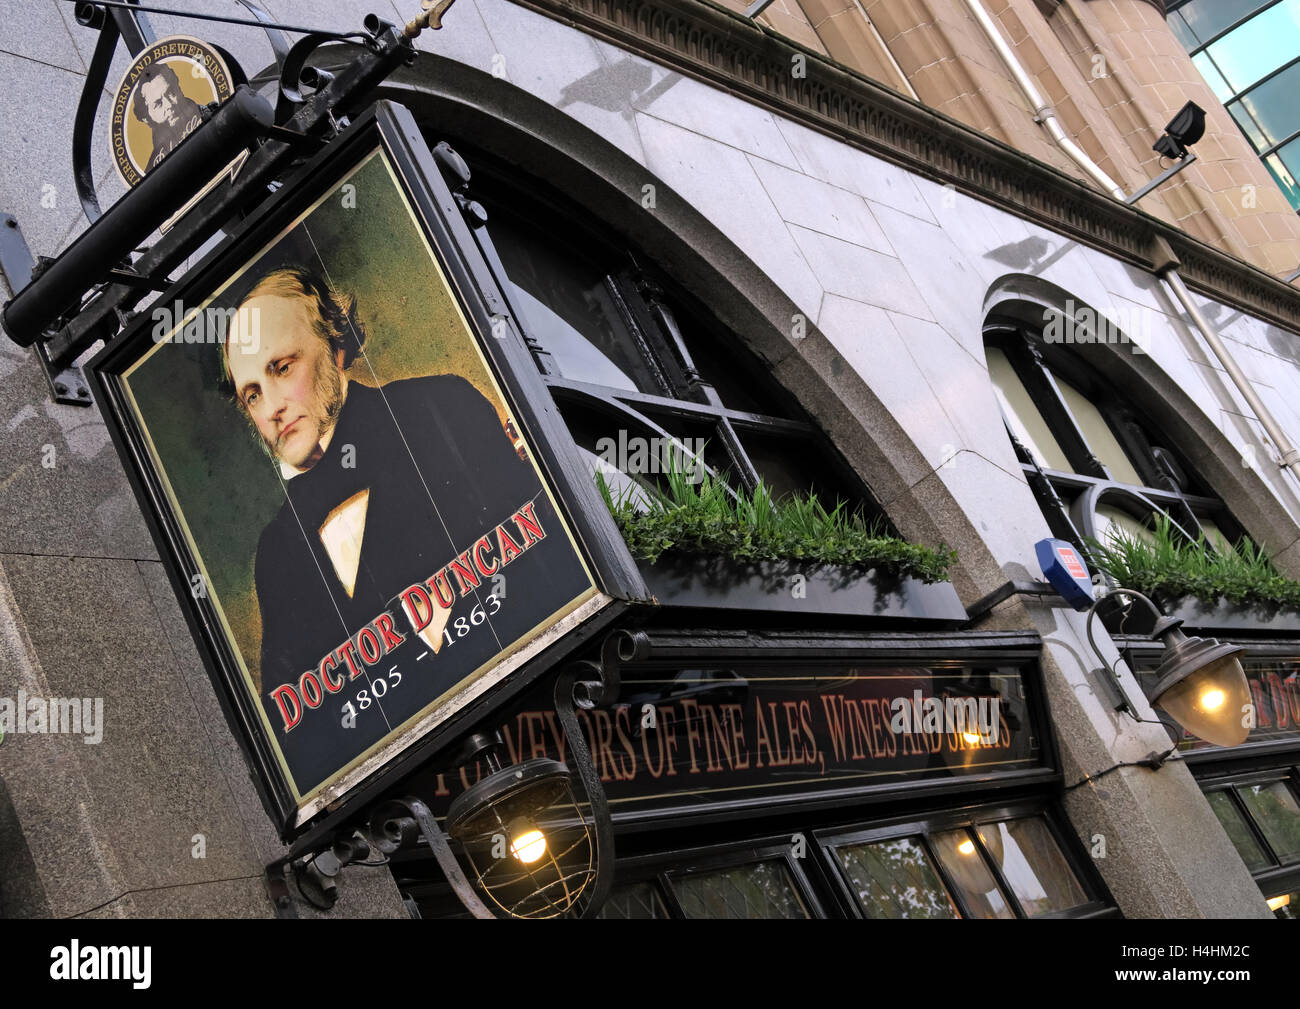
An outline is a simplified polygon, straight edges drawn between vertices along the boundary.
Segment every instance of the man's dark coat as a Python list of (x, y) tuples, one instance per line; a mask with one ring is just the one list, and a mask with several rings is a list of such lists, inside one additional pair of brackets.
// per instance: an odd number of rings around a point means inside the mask
[[(392, 731), (590, 585), (531, 464), (519, 458), (490, 403), (465, 379), (452, 374), (395, 381), (375, 390), (352, 381), (327, 450), (312, 468), (286, 482), (287, 500), (259, 538), (255, 572), (262, 624), (261, 697), (300, 789), (305, 792), (340, 766), (339, 754), (356, 755)], [(501, 569), (505, 592), (494, 602), (487, 599), (502, 583), (485, 577), (476, 591), (456, 597), (447, 627), (453, 638), (434, 654), (413, 630), (396, 597), (410, 585), (424, 581), (503, 522), (515, 541), (522, 539), (510, 517), (529, 500), (546, 536)], [(289, 731), (270, 693), (280, 684), (293, 683), (386, 610), (405, 641), (361, 676), (351, 679), (343, 661), (331, 673), (346, 680), (341, 692), (327, 693), (316, 709), (304, 707), (300, 721)], [(321, 541), (319, 530), (334, 508), (367, 487), (369, 498), (353, 595), (349, 598)], [(496, 613), (457, 637), (454, 622), (463, 617), (468, 622), (476, 605)], [(345, 702), (354, 704), (355, 725), (345, 726)]]

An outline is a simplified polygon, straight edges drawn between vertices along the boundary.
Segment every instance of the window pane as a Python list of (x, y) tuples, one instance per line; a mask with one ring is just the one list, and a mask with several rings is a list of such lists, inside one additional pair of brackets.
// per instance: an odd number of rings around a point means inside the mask
[(615, 306), (606, 287), (602, 270), (532, 229), (510, 220), (504, 214), (494, 214), (490, 232), (513, 289), (508, 294), (528, 330), (550, 353), (563, 377), (616, 388), (661, 394), (661, 389)]
[(846, 875), (863, 911), (870, 917), (896, 919), (910, 918), (933, 919), (952, 919), (961, 916), (918, 839), (901, 838), (883, 842), (834, 848), (835, 855)]
[(986, 347), (986, 356), (990, 375), (1003, 415), (1016, 437), (1041, 467), (1068, 472), (1073, 471), (1066, 457), (1003, 351), (994, 347)]
[(671, 879), (671, 885), (688, 918), (806, 918), (810, 917), (784, 865), (776, 860), (709, 872), (696, 873)]
[(960, 829), (936, 834), (932, 838), (937, 857), (959, 891), (974, 918), (1014, 918), (1015, 914), (980, 854), (977, 845), (967, 829)]
[(1095, 522), (1098, 540), (1106, 545), (1110, 545), (1112, 529), (1129, 537), (1150, 542), (1154, 542), (1154, 534), (1142, 523), (1127, 512), (1109, 504), (1100, 504), (1095, 511)]
[(1257, 152), (1261, 151), (1269, 146), (1262, 125), (1254, 119), (1251, 108), (1239, 101), (1235, 101), (1228, 105), (1228, 109)]
[(1209, 47), (1208, 51), (1231, 87), (1240, 92), (1295, 57), (1300, 51), (1300, 0), (1283, 0)]
[[(1294, 175), (1282, 161), (1277, 153), (1264, 159), (1265, 164), (1294, 209), (1300, 210), (1300, 187), (1297, 183)], [(1282, 150), (1291, 152), (1300, 142), (1294, 142)]]
[(1078, 424), (1091, 451), (1107, 468), (1113, 480), (1123, 483), (1141, 486), (1143, 482), (1097, 407), (1077, 389), (1058, 378), (1057, 384), (1071, 413)]
[(1273, 1), (1271, 0), (1195, 0), (1177, 10), (1171, 21), (1181, 15), (1190, 31), (1201, 44)]
[(1044, 821), (1039, 818), (1026, 818), (980, 826), (979, 831), (981, 840), (1008, 882), (1025, 912), (1030, 916), (1077, 907), (1089, 901)]
[(770, 376), (757, 375), (750, 367), (750, 352), (738, 353), (696, 320), (679, 310), (675, 310), (675, 317), (689, 353), (699, 375), (713, 386), (724, 406), (737, 410), (784, 418), (790, 415), (769, 393)]
[[(819, 500), (829, 512), (839, 500), (847, 501), (846, 509), (851, 513), (863, 503), (863, 493), (840, 477), (841, 466), (809, 438), (762, 435), (742, 428), (738, 433), (742, 445), (754, 468), (775, 497), (780, 498), (790, 493), (805, 494), (814, 489)], [(875, 511), (866, 509), (868, 521)]]
[[(1260, 149), (1279, 143), (1300, 129), (1300, 103), (1295, 99), (1300, 88), (1300, 63), (1296, 63), (1256, 87), (1241, 97), (1240, 103), (1256, 126), (1256, 130), (1246, 129), (1252, 140)], [(1293, 53), (1293, 58), (1300, 53)]]
[(1270, 862), (1251, 833), (1248, 826), (1233, 803), (1229, 794), (1224, 790), (1206, 794), (1210, 805), (1248, 869), (1253, 872), (1271, 866)]
[(1213, 521), (1198, 516), (1198, 521), (1205, 534), (1207, 540), (1214, 548), (1223, 553), (1230, 553), (1233, 549), (1232, 544)]
[(1193, 58), (1194, 64), (1220, 101), (1225, 103), (1231, 99), (1235, 93), (1233, 88), (1226, 82), (1206, 52), (1202, 52)]
[(653, 883), (646, 882), (614, 887), (597, 917), (603, 919), (666, 919), (670, 916)]
[(1195, 34), (1183, 19), (1179, 11), (1168, 15), (1167, 23), (1183, 47), (1189, 52), (1198, 46), (1198, 40)]
[(1284, 781), (1277, 781), (1263, 785), (1243, 786), (1237, 789), (1255, 821), (1281, 862), (1286, 863), (1300, 860), (1300, 805)]

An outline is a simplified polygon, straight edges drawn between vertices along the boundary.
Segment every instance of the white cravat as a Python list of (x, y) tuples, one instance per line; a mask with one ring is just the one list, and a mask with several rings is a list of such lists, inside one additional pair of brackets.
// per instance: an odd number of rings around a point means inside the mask
[(370, 492), (368, 487), (351, 496), (331, 511), (320, 528), (319, 534), (338, 577), (350, 599), (354, 593)]

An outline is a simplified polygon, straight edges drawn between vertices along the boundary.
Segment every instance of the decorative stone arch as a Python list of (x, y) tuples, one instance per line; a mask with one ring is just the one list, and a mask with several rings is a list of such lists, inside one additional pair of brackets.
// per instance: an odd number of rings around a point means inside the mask
[[(403, 103), (436, 135), (440, 123), (449, 135), (471, 137), (479, 147), (517, 162), (561, 191), (577, 194), (593, 216), (606, 222), (702, 303), (748, 347), (813, 418), (862, 479), (903, 536), (932, 545), (946, 543), (959, 551), (951, 576), (959, 595), (968, 604), (1007, 580), (975, 526), (911, 436), (810, 320), (803, 321), (806, 337), (794, 338), (795, 322), (803, 313), (790, 297), (702, 213), (621, 148), (557, 108), (509, 82), (435, 54), (421, 53), (415, 63), (397, 73), (380, 89), (379, 96)], [(345, 53), (323, 49), (316, 64), (330, 70), (347, 58)], [(652, 213), (640, 207), (642, 185), (656, 185), (656, 206)], [(630, 98), (619, 103), (630, 109)]]
[[(1300, 578), (1300, 526), (1254, 468), (1243, 466), (1241, 453), (1216, 424), (1149, 354), (1133, 352), (1134, 341), (1123, 332), (1118, 342), (1091, 342), (1088, 364), (1105, 377), (1129, 404), (1141, 404), (1141, 413), (1174, 441), (1177, 449), (1207, 482), (1254, 541), (1266, 547), (1282, 572)], [(984, 302), (984, 329), (1001, 322), (1041, 329), (1048, 312), (1067, 314), (1067, 302), (1073, 304), (1076, 314), (1086, 307), (1096, 319), (1104, 316), (1095, 306), (1047, 280), (1023, 274), (1011, 274), (999, 279), (990, 288)]]

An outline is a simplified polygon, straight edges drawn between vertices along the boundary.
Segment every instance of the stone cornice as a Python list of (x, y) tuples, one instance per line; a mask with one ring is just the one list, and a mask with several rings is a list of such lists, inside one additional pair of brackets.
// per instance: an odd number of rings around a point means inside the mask
[[(735, 13), (702, 0), (512, 0), (517, 3), (717, 87), (942, 184), (951, 183), (963, 192), (1142, 268), (1151, 269), (1149, 251), (1157, 236), (1165, 239), (1180, 261), (1186, 284), (1203, 295), (1300, 333), (1300, 291), (1248, 263), (1229, 255), (1140, 210), (1121, 203), (1058, 170), (823, 57)], [(795, 55), (804, 56), (805, 77), (796, 77), (791, 71)]]

